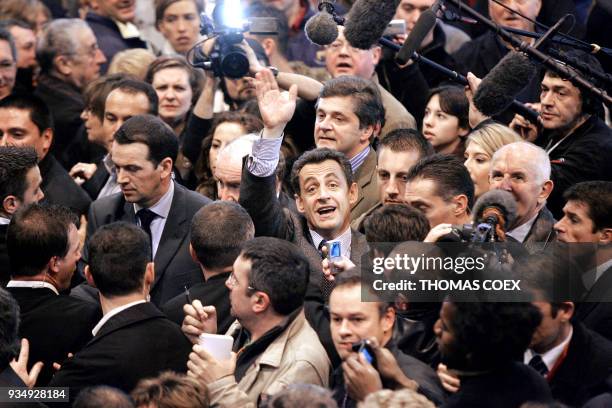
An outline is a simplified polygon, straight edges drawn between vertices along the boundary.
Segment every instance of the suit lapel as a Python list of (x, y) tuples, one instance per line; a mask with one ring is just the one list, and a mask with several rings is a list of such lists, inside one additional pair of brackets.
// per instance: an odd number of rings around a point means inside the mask
[(153, 289), (164, 273), (166, 268), (178, 250), (188, 231), (189, 225), (185, 210), (185, 194), (182, 187), (175, 183), (174, 195), (172, 201), (171, 207), (159, 243), (154, 261), (155, 265), (155, 280)]

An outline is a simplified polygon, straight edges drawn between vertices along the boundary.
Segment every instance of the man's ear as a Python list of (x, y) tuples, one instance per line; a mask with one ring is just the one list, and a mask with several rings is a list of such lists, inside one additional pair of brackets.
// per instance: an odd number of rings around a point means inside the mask
[(552, 180), (547, 180), (542, 186), (540, 193), (538, 197), (538, 203), (542, 203), (548, 198), (552, 191), (554, 187), (554, 184)]
[(20, 206), (21, 202), (16, 196), (12, 195), (7, 195), (4, 199), (2, 203), (2, 210), (5, 214), (10, 216), (14, 214)]
[(171, 177), (172, 172), (173, 168), (173, 161), (170, 157), (165, 157), (159, 164), (162, 170), (161, 177), (163, 179), (170, 177)]
[(304, 203), (299, 193), (295, 193), (294, 196), (296, 204), (297, 211), (303, 214), (305, 212)]
[(382, 53), (382, 48), (379, 46), (374, 46), (371, 51), (372, 53), (372, 57), (373, 65), (376, 66), (380, 61)]
[[(42, 132), (41, 137), (44, 141), (43, 146), (43, 151), (45, 155), (47, 154), (51, 146), (53, 139), (53, 135), (54, 137), (53, 131), (51, 128), (47, 128)], [(38, 159), (42, 161), (42, 157)]]
[(603, 228), (600, 232), (600, 236), (598, 242), (599, 244), (604, 245), (610, 244), (612, 241), (612, 228)]
[(574, 303), (572, 302), (562, 302), (558, 308), (557, 317), (560, 318), (563, 323), (566, 323), (570, 321), (574, 313), (575, 307)]
[(191, 243), (189, 245), (189, 253), (193, 261), (199, 264), (200, 263), (197, 257), (197, 255), (194, 248), (193, 247)]
[(385, 312), (382, 317), (382, 321), (383, 325), (382, 327), (384, 332), (386, 333), (392, 330), (393, 330), (393, 326), (395, 322), (395, 319), (396, 315), (395, 310), (393, 307), (389, 306), (390, 307), (387, 307)]
[(154, 262), (148, 262), (146, 268), (144, 277), (144, 281), (145, 287), (149, 288), (148, 289), (149, 291), (155, 279), (155, 275)]
[(254, 313), (264, 313), (267, 309), (272, 307), (269, 296), (266, 292), (256, 291), (255, 296), (251, 298), (252, 309)]
[(84, 273), (87, 283), (91, 286), (95, 288), (96, 287), (92, 274), (91, 274), (89, 265), (86, 265), (84, 269)]
[(66, 56), (64, 55), (59, 55), (55, 57), (53, 67), (54, 65), (55, 70), (62, 75), (67, 76), (69, 76), (72, 72), (72, 63), (70, 59)]
[(260, 43), (265, 53), (268, 58), (272, 55), (276, 53), (277, 47), (277, 45), (274, 39), (267, 37), (269, 38), (264, 38)]
[(353, 182), (350, 186), (348, 191), (349, 197), (349, 203), (351, 207), (357, 202), (359, 195), (359, 188), (357, 184), (358, 183)]
[(466, 195), (462, 194), (459, 195), (455, 196), (454, 195), (453, 200), (455, 207), (453, 211), (453, 212), (456, 217), (460, 217), (464, 214), (468, 212), (468, 199)]

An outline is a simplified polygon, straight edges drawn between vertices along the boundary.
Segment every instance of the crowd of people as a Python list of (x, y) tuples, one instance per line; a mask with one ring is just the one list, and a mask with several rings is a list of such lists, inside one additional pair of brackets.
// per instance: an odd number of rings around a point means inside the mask
[[(481, 80), (514, 49), (495, 32), (454, 20), (443, 12), (417, 49), (419, 55), (467, 76), (468, 86), (460, 85), (422, 60), (401, 63), (377, 42), (368, 49), (353, 48), (340, 25), (337, 38), (325, 47), (310, 42), (303, 29), (320, 5), (316, 0), (217, 1), (216, 19), (225, 5), (230, 13), (275, 20), (274, 32), (244, 32), (234, 47), (248, 63), (248, 73), (238, 78), (216, 66), (226, 33), (207, 37), (200, 29), (200, 14), (214, 8), (203, 0), (1, 0), (0, 7), (0, 386), (4, 390), (51, 388), (66, 392), (56, 399), (17, 401), (0, 394), (0, 406), (71, 406), (76, 408), (325, 407), (612, 407), (612, 133), (609, 110), (598, 96), (542, 65), (515, 98), (539, 114), (536, 121), (511, 107), (490, 117), (475, 107)], [(518, 249), (499, 257), (507, 276), (521, 276), (526, 297), (511, 301), (467, 301), (455, 291), (421, 297), (407, 291), (380, 293), (371, 284), (373, 259), (391, 257), (408, 248), (439, 254), (439, 242), (453, 242), (471, 248), (466, 232), (481, 221), (483, 203), (494, 198), (504, 201), (491, 236)], [(602, 0), (471, 0), (464, 3), (486, 13), (497, 24), (516, 30), (538, 31), (569, 13), (574, 17), (569, 33), (605, 48), (612, 7)], [(602, 89), (612, 89), (610, 56), (556, 45), (550, 50), (572, 73), (583, 76)], [(406, 27), (389, 39), (401, 46), (434, 0), (398, 0), (394, 18)], [(228, 335), (232, 351), (223, 358), (215, 352), (210, 335)], [(353, 0), (335, 3), (338, 14), (349, 13)], [(214, 69), (202, 69), (201, 59), (212, 59)], [(457, 271), (454, 280), (471, 278)], [(559, 292), (557, 282), (569, 283)]]

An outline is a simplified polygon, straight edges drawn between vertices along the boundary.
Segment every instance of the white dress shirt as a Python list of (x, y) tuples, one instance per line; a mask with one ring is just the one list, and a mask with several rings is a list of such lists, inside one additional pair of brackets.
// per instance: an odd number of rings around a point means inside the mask
[(51, 284), (47, 282), (41, 281), (28, 281), (10, 280), (7, 285), (7, 287), (24, 288), (30, 288), (34, 289), (45, 288), (49, 289), (57, 295), (59, 295), (57, 288)]
[(518, 242), (523, 243), (529, 232), (532, 226), (539, 214), (539, 211), (535, 216), (525, 223), (507, 232), (507, 234), (518, 241)]
[[(573, 328), (570, 329), (569, 335), (561, 343), (550, 350), (540, 355), (547, 368), (550, 373), (555, 366), (555, 365), (570, 341), (572, 337), (573, 333)], [(528, 365), (529, 361), (538, 353), (536, 353), (530, 349), (527, 349), (524, 354), (524, 363)]]

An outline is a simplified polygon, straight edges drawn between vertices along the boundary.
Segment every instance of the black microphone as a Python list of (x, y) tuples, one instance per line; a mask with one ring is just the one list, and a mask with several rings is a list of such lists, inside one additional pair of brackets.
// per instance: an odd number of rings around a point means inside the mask
[(335, 10), (333, 4), (327, 1), (321, 1), (318, 7), (320, 11), (308, 20), (304, 28), (306, 36), (309, 40), (312, 43), (323, 46), (333, 43), (338, 38), (338, 25), (340, 20), (343, 20), (335, 15)]
[(447, 8), (443, 6), (441, 12), (438, 16), (445, 21), (450, 22), (460, 22), (473, 25), (478, 24), (477, 20), (468, 17), (462, 16)]
[(400, 0), (357, 0), (351, 8), (347, 16), (344, 34), (351, 46), (357, 48), (367, 50), (377, 43), (382, 36), (388, 24), (392, 19), (395, 13)]
[(550, 37), (557, 33), (561, 29), (561, 25), (570, 17), (570, 14), (566, 14), (543, 34), (532, 46), (537, 49), (542, 49), (542, 46), (548, 41)]
[(536, 68), (524, 54), (512, 51), (507, 54), (483, 79), (475, 93), (473, 101), (476, 108), (482, 113), (487, 116), (494, 116), (506, 110), (513, 102), (515, 97), (531, 80), (536, 73)]
[(499, 225), (503, 225), (506, 231), (512, 228), (517, 216), (517, 206), (516, 201), (513, 195), (505, 190), (499, 190), (491, 190), (483, 194), (475, 203), (473, 211), (473, 223), (487, 222), (488, 217), (495, 217), (495, 224)]
[(436, 14), (430, 9), (426, 9), (419, 17), (410, 33), (404, 42), (400, 51), (396, 54), (395, 59), (400, 65), (404, 65), (413, 57), (413, 53), (418, 50), (421, 44), (436, 23)]

